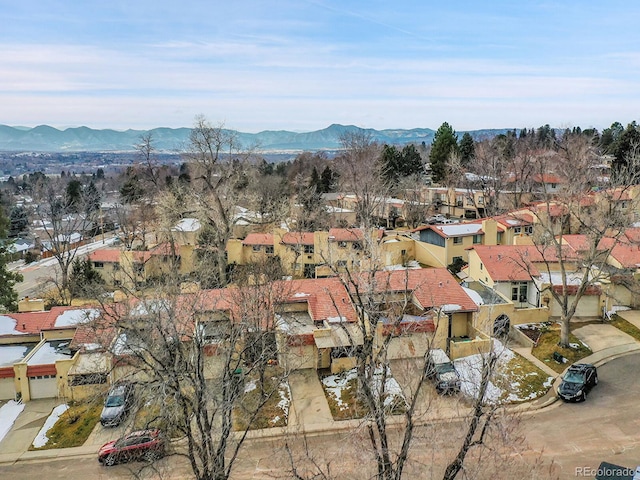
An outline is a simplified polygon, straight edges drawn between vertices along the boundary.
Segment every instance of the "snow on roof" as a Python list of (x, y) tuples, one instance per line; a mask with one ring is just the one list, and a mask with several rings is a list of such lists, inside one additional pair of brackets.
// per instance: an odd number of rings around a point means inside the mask
[(21, 335), (25, 333), (20, 331), (16, 330), (17, 320), (8, 316), (0, 315), (0, 335)]
[(478, 305), (482, 305), (485, 303), (484, 302), (480, 294), (474, 290), (471, 289), (466, 287), (463, 287), (464, 290), (471, 299)]
[(462, 306), (455, 304), (446, 304), (441, 306), (441, 311), (444, 312), (453, 312), (464, 309), (462, 307)]
[(175, 231), (186, 232), (193, 232), (197, 231), (201, 228), (201, 224), (199, 220), (195, 218), (183, 218), (174, 228)]
[(76, 310), (69, 310), (64, 312), (55, 319), (54, 327), (72, 327), (84, 322), (92, 320), (98, 317), (101, 313), (96, 309), (80, 309)]
[(446, 235), (451, 237), (454, 236), (469, 235), (476, 234), (482, 230), (482, 224), (469, 223), (467, 224), (440, 225), (433, 227), (438, 229)]
[(67, 360), (71, 358), (71, 353), (66, 353), (52, 345), (52, 343), (48, 342), (42, 345), (27, 362), (28, 365), (43, 365), (54, 364), (58, 360)]
[(26, 355), (29, 351), (30, 347), (26, 345), (0, 345), (0, 367), (12, 366), (16, 363), (20, 362)]
[[(548, 272), (541, 272), (539, 276), (540, 283), (548, 283), (552, 285), (562, 285), (562, 276), (561, 272), (551, 272), (551, 274)], [(566, 285), (579, 286), (582, 282), (582, 272), (567, 272), (566, 277)]]

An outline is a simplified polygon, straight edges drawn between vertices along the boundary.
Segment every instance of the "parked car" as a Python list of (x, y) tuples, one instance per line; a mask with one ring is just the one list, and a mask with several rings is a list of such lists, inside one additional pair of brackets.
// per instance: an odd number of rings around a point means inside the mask
[(98, 461), (104, 465), (111, 466), (117, 463), (139, 460), (153, 461), (164, 456), (166, 447), (166, 441), (165, 437), (161, 431), (156, 429), (135, 431), (117, 440), (112, 441), (105, 444), (100, 448), (98, 456)]
[(558, 388), (558, 396), (565, 401), (582, 401), (586, 400), (588, 392), (598, 383), (597, 369), (594, 365), (588, 364), (576, 364), (569, 367)]
[(104, 406), (100, 417), (100, 421), (103, 426), (118, 426), (126, 416), (132, 405), (134, 400), (134, 389), (132, 384), (128, 383), (124, 383), (113, 386), (110, 390), (105, 400)]
[(427, 374), (434, 382), (438, 393), (455, 393), (460, 391), (461, 381), (459, 375), (450, 359), (442, 349), (433, 349), (428, 352), (427, 365)]

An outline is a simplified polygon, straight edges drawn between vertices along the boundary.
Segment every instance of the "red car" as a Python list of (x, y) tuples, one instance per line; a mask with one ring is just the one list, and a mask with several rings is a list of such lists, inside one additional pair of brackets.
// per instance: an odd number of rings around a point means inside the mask
[(135, 460), (141, 460), (152, 461), (165, 455), (165, 438), (161, 431), (156, 429), (137, 431), (133, 432), (119, 439), (107, 443), (100, 448), (99, 452), (98, 461), (107, 466), (111, 466), (117, 463)]

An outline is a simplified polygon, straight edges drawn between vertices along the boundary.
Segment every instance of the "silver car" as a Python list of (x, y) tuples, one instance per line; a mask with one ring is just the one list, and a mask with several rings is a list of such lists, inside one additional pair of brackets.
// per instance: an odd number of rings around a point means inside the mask
[(115, 385), (111, 388), (105, 400), (104, 407), (101, 413), (100, 421), (103, 426), (118, 426), (126, 416), (133, 403), (134, 399), (133, 385), (128, 383)]

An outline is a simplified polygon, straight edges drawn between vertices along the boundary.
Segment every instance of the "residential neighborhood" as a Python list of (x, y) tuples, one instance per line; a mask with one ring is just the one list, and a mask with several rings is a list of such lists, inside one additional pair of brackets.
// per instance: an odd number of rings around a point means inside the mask
[[(489, 189), (488, 177), (466, 173), (454, 187), (435, 181), (434, 161), (423, 161), (409, 189), (383, 180), (390, 167), (370, 178), (350, 177), (342, 162), (373, 161), (366, 169), (379, 168), (377, 145), (370, 144), (325, 164), (323, 178), (342, 178), (334, 185), (311, 184), (291, 194), (254, 196), (270, 178), (248, 162), (242, 169), (217, 157), (195, 157), (180, 168), (182, 181), (161, 187), (154, 180), (165, 167), (126, 170), (117, 190), (106, 190), (116, 179), (37, 178), (50, 195), (35, 198), (17, 189), (9, 262), (15, 302), (0, 314), (0, 417), (7, 426), (0, 438), (0, 465), (70, 452), (97, 457), (104, 466), (127, 460), (111, 440), (140, 441), (128, 460), (143, 459), (139, 473), (158, 463), (171, 476), (174, 455), (187, 451), (193, 474), (201, 479), (209, 462), (230, 475), (229, 455), (262, 438), (306, 437), (300, 430), (323, 438), (377, 424), (374, 444), (390, 442), (398, 430), (412, 438), (413, 425), (428, 430), (436, 419), (454, 437), (466, 431), (479, 442), (477, 449), (463, 442), (452, 464), (444, 457), (430, 462), (434, 472), (464, 468), (484, 479), (495, 468), (510, 469), (516, 479), (532, 468), (527, 456), (538, 455), (538, 478), (570, 478), (571, 471), (553, 465), (559, 457), (576, 462), (526, 420), (548, 421), (568, 407), (559, 403), (576, 400), (585, 408), (599, 408), (599, 398), (608, 398), (608, 362), (632, 362), (640, 348), (640, 323), (637, 269), (640, 264), (640, 190), (632, 177), (607, 177), (608, 170), (591, 168), (607, 160), (591, 152), (583, 159), (584, 179), (560, 175), (563, 153), (539, 147), (539, 160), (550, 172), (531, 175), (526, 183), (513, 171)], [(477, 462), (485, 447), (504, 454), (515, 446), (505, 438), (519, 415), (525, 415), (523, 434), (531, 438), (518, 461)], [(582, 389), (563, 394), (573, 371), (594, 372)], [(310, 460), (308, 450), (288, 450), (292, 472)], [(424, 462), (423, 453), (405, 451), (402, 457), (414, 475)], [(209, 139), (217, 131), (204, 122), (193, 131)], [(457, 447), (432, 441), (428, 448), (454, 453)], [(28, 417), (43, 431), (22, 428)], [(612, 461), (604, 453), (588, 462)], [(327, 161), (317, 156), (312, 172)], [(201, 450), (210, 441), (221, 449)], [(64, 195), (54, 193), (66, 183)]]

